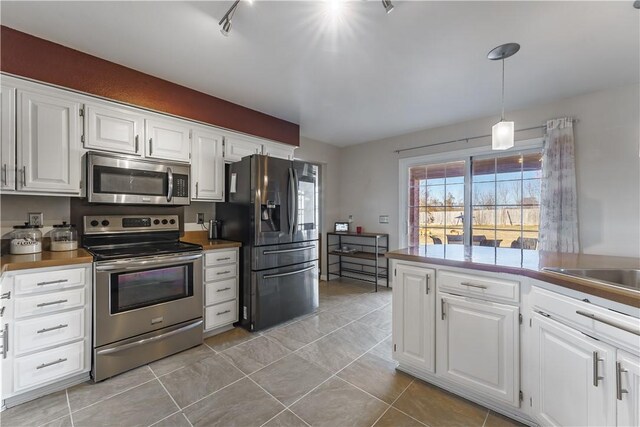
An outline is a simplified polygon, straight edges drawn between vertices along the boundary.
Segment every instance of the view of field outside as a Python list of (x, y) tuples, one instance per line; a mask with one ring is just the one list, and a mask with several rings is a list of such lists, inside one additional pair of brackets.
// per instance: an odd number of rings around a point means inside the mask
[(541, 152), (534, 152), (493, 158), (471, 159), (471, 173), (472, 201), (465, 201), (464, 192), (466, 161), (460, 161), (414, 167), (410, 167), (409, 198), (409, 245), (462, 244), (465, 231), (465, 203), (471, 203), (472, 221), (470, 228), (474, 245), (535, 249), (537, 245), (540, 207)]

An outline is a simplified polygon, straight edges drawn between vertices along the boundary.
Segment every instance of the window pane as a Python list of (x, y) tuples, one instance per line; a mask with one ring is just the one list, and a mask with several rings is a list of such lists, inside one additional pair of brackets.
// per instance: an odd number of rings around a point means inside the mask
[(496, 228), (500, 229), (509, 230), (520, 230), (521, 226), (521, 210), (520, 206), (500, 206), (496, 208)]
[(446, 184), (464, 184), (465, 166), (465, 161), (449, 163), (446, 166)]
[(496, 183), (496, 204), (501, 205), (510, 205), (519, 204), (521, 201), (521, 189), (522, 181), (519, 180), (515, 181), (500, 181)]
[(441, 185), (445, 183), (445, 176), (446, 164), (438, 164), (434, 165), (427, 165), (427, 185)]
[(473, 160), (472, 167), (472, 174), (474, 183), (481, 182), (491, 182), (495, 181), (495, 159), (485, 159), (483, 160)]
[(510, 247), (515, 248), (519, 248), (521, 235), (520, 231), (516, 231), (496, 230), (496, 238), (502, 240), (500, 247), (504, 247), (508, 248)]
[(483, 207), (473, 207), (473, 225), (474, 229), (478, 228), (485, 229), (489, 228), (491, 229), (495, 228), (495, 207)]
[(447, 232), (446, 236), (447, 240), (447, 244), (458, 244), (462, 245), (464, 242), (464, 235), (463, 230), (460, 226), (460, 228), (456, 227), (452, 228), (447, 228)]
[(496, 165), (496, 181), (511, 180), (518, 180), (522, 178), (522, 155), (515, 155), (517, 156), (501, 157), (497, 158)]
[(523, 155), (523, 179), (537, 178), (541, 178), (542, 157), (542, 153), (532, 153)]
[(495, 205), (496, 201), (495, 194), (495, 182), (481, 182), (479, 183), (473, 183), (472, 187), (473, 193), (473, 205), (486, 205), (491, 206)]
[(426, 206), (443, 206), (445, 198), (445, 185), (438, 185), (436, 186), (427, 186), (427, 195)]
[(457, 184), (453, 185), (446, 185), (446, 197), (445, 202), (448, 207), (455, 206), (464, 206), (464, 184)]
[(522, 205), (539, 205), (540, 203), (541, 179), (528, 179), (523, 181), (522, 188), (523, 186), (523, 196)]
[(446, 241), (445, 236), (445, 230), (442, 228), (430, 228), (428, 233), (427, 236), (427, 244), (442, 244)]

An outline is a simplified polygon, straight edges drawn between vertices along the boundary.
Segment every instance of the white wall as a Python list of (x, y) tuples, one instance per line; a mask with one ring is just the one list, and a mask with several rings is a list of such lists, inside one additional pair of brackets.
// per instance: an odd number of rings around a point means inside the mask
[[(575, 127), (577, 181), (579, 204), (579, 222), (582, 251), (586, 253), (640, 257), (640, 129), (640, 84), (595, 92), (519, 111), (506, 111), (507, 119), (514, 120), (518, 129), (541, 125), (551, 118), (570, 116), (579, 120)], [(340, 214), (343, 218), (353, 213), (355, 223), (371, 231), (390, 232), (392, 249), (398, 247), (399, 202), (398, 189), (398, 158), (490, 145), (490, 139), (463, 142), (396, 154), (394, 150), (489, 133), (498, 116), (490, 117), (446, 126), (344, 148), (340, 152), (342, 166), (340, 172)], [(516, 133), (516, 139), (528, 139), (542, 136), (541, 130)], [(390, 224), (378, 224), (378, 215), (390, 215)]]
[(64, 221), (70, 222), (70, 202), (68, 197), (56, 197), (13, 195), (2, 195), (0, 198), (0, 232), (3, 238), (9, 238), (8, 234), (12, 231), (14, 225), (21, 225), (28, 220), (28, 212), (42, 212), (44, 219), (43, 233), (49, 232), (54, 224), (58, 224)]

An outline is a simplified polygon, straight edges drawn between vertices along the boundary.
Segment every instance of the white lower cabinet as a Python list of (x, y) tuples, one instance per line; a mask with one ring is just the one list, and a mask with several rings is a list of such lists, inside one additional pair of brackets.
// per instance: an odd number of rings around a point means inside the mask
[(205, 251), (204, 259), (204, 316), (205, 322), (204, 333), (212, 336), (219, 331), (225, 330), (238, 321), (238, 310), (239, 306), (238, 297), (239, 273), (237, 261), (238, 257), (238, 248)]
[(519, 406), (519, 307), (461, 296), (439, 293), (438, 317), (436, 330), (437, 368), (438, 375), (473, 390), (516, 407)]
[(640, 357), (618, 349), (616, 363), (616, 391), (617, 413), (617, 426), (640, 426)]
[(544, 425), (559, 426), (616, 426), (615, 389), (615, 348), (548, 318), (538, 313), (534, 313), (532, 319), (532, 335), (533, 343), (532, 366), (533, 370), (530, 374), (535, 383), (532, 392), (532, 406), (535, 418)]
[(393, 328), (394, 358), (398, 361), (435, 373), (435, 271), (410, 265), (398, 264), (394, 270), (395, 278), (393, 288)]
[(1, 282), (2, 294), (0, 313), (2, 320), (2, 358), (0, 362), (2, 374), (0, 387), (3, 404), (9, 407), (40, 396), (44, 391), (51, 392), (88, 379), (91, 363), (92, 264), (82, 264), (77, 266), (53, 267), (3, 273)]

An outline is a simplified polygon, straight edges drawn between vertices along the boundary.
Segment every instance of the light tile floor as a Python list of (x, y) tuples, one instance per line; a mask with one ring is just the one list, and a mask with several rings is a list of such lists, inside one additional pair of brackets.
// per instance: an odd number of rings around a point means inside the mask
[(474, 426), (483, 427), (514, 426), (518, 423), (396, 370), (391, 355), (391, 293), (386, 287), (373, 294), (371, 286), (354, 281), (339, 280), (320, 283), (320, 307), (318, 312), (265, 331), (253, 334), (239, 328), (207, 339), (203, 345), (125, 373), (97, 384), (85, 383), (7, 410), (0, 414), (2, 427), (27, 426), (186, 426), (329, 426), (333, 427), (354, 426)]

